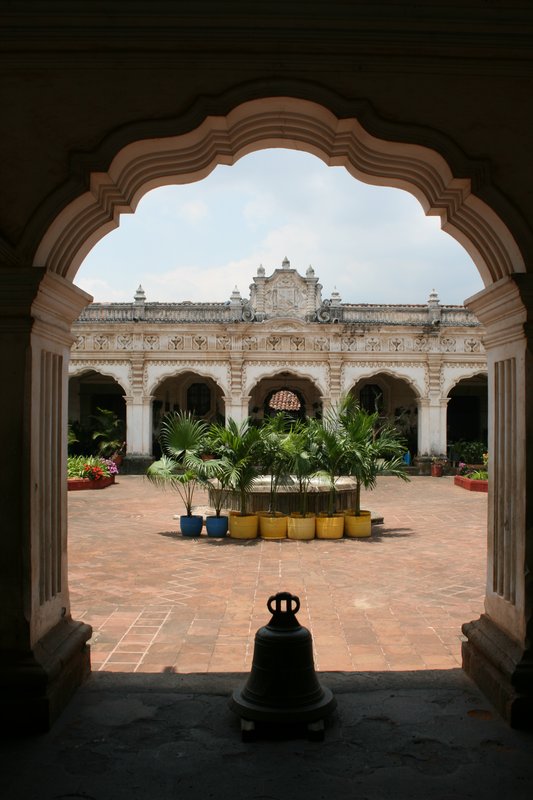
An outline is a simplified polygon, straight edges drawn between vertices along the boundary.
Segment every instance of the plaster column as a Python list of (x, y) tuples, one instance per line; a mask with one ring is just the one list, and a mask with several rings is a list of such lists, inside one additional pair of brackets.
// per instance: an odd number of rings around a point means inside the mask
[(427, 357), (427, 396), (417, 400), (418, 410), (418, 455), (441, 455), (446, 454), (447, 450), (446, 423), (447, 424), (446, 412), (448, 399), (441, 396), (441, 379), (442, 357), (440, 353), (429, 353)]
[(326, 408), (326, 402), (330, 408), (336, 406), (340, 400), (342, 392), (342, 383), (343, 357), (341, 353), (330, 353), (328, 361), (329, 365), (329, 397), (324, 399), (324, 411)]
[(468, 300), (467, 305), (486, 326), (485, 346), (487, 353), (489, 377), (489, 442), (488, 551), (485, 613), (477, 620), (462, 626), (467, 639), (463, 646), (463, 666), (509, 722), (516, 727), (530, 727), (533, 719), (533, 350), (533, 276), (528, 273), (502, 279)]
[(417, 401), (418, 413), (418, 455), (439, 455), (446, 454), (447, 450), (446, 425), (447, 399), (431, 397), (429, 398), (421, 398)]
[(66, 482), (68, 387), (67, 369), (72, 341), (71, 326), (91, 297), (63, 279), (37, 268), (0, 269), (0, 368), (3, 380), (2, 444), (10, 459), (3, 459), (0, 466), (4, 534), (0, 538), (0, 606), (4, 621), (0, 641), (0, 677), (3, 728), (46, 731), (90, 670), (89, 649), (86, 644), (91, 635), (91, 627), (71, 619), (67, 578), (67, 501)]
[(151, 458), (152, 454), (152, 408), (153, 396), (137, 395), (125, 396), (126, 408), (127, 442), (127, 456), (139, 456)]
[(243, 378), (245, 370), (245, 363), (242, 351), (236, 350), (230, 353), (229, 373), (230, 393), (225, 396), (225, 417), (226, 423), (232, 417), (238, 424), (249, 417), (249, 408), (250, 396), (243, 394)]
[(225, 405), (226, 413), (225, 418), (226, 424), (231, 417), (238, 424), (239, 424), (249, 417), (249, 405), (251, 397), (249, 396), (235, 396), (233, 395), (229, 397), (225, 396)]

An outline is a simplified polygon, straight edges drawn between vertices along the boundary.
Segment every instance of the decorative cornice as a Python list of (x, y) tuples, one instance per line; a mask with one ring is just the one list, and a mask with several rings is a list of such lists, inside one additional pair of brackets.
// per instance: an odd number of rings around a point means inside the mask
[(524, 337), (524, 327), (528, 321), (528, 308), (533, 308), (533, 274), (517, 274), (503, 278), (465, 301), (467, 306), (482, 322), (486, 328), (486, 332), (483, 338), (486, 349), (514, 342)]
[(349, 361), (345, 362), (346, 368), (352, 367), (361, 368), (381, 369), (381, 370), (385, 371), (387, 367), (415, 368), (424, 370), (426, 367), (426, 360), (414, 361), (383, 360), (377, 361)]

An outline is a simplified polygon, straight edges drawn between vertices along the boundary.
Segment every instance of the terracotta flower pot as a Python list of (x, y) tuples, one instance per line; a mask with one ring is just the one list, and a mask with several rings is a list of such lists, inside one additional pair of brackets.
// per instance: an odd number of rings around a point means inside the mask
[(308, 514), (303, 516), (298, 513), (292, 513), (287, 521), (287, 535), (289, 539), (300, 540), (310, 540), (315, 538), (316, 520), (316, 516), (313, 514)]
[(230, 538), (245, 539), (252, 539), (257, 538), (258, 532), (258, 514), (249, 514), (241, 515), (240, 512), (231, 512), (229, 526), (230, 530), (229, 531)]
[(287, 537), (287, 516), (279, 512), (277, 512), (273, 515), (268, 512), (261, 512), (258, 514), (259, 522), (259, 533), (262, 539), (282, 539)]
[(370, 537), (371, 533), (371, 512), (367, 510), (361, 510), (359, 515), (356, 516), (354, 512), (345, 514), (344, 521), (345, 527), (344, 532), (347, 537), (356, 538), (363, 538)]
[(344, 514), (340, 513), (337, 513), (332, 516), (329, 516), (325, 513), (321, 513), (316, 518), (316, 538), (321, 539), (339, 539), (343, 537), (344, 529)]

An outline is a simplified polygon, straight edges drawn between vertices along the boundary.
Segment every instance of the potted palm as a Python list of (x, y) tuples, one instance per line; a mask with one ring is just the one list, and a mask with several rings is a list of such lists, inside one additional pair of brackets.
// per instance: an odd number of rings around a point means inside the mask
[(208, 440), (210, 451), (217, 454), (224, 464), (224, 481), (231, 491), (237, 493), (239, 500), (239, 511), (230, 513), (230, 537), (244, 539), (256, 538), (258, 531), (258, 518), (256, 513), (248, 513), (247, 508), (248, 494), (259, 474), (259, 461), (261, 440), (259, 430), (246, 420), (239, 424), (234, 420), (230, 418), (226, 426), (216, 423), (212, 425), (209, 431)]
[(215, 515), (206, 515), (205, 524), (207, 535), (211, 537), (225, 537), (228, 531), (228, 516), (222, 513), (227, 497), (231, 489), (229, 482), (229, 473), (230, 465), (224, 457), (219, 459), (211, 458), (207, 460), (203, 460), (199, 466), (200, 473), (205, 477), (208, 488), (210, 504), (215, 512)]
[(288, 434), (287, 429), (289, 420), (281, 413), (266, 420), (260, 428), (260, 458), (261, 468), (264, 474), (268, 474), (270, 479), (269, 504), (268, 511), (259, 513), (259, 531), (262, 538), (273, 539), (285, 538), (287, 534), (287, 516), (277, 511), (278, 491), (281, 483), (286, 480), (289, 473), (289, 457), (285, 444)]
[(199, 536), (203, 525), (202, 515), (193, 515), (193, 496), (198, 483), (205, 483), (205, 476), (197, 466), (201, 461), (201, 454), (205, 448), (207, 429), (206, 423), (200, 420), (195, 420), (190, 413), (181, 412), (167, 415), (161, 423), (160, 441), (163, 454), (160, 460), (153, 463), (147, 470), (147, 478), (154, 484), (163, 488), (173, 488), (178, 492), (184, 504), (186, 513), (180, 516), (180, 527), (183, 536)]
[(311, 481), (317, 469), (316, 448), (316, 441), (312, 435), (312, 429), (308, 424), (298, 420), (291, 428), (285, 440), (283, 445), (289, 461), (289, 473), (297, 480), (299, 500), (299, 511), (291, 513), (287, 523), (287, 533), (289, 539), (307, 540), (315, 538), (316, 517), (314, 513), (309, 513), (308, 497)]
[(330, 539), (342, 538), (344, 530), (344, 515), (336, 512), (337, 481), (344, 471), (345, 451), (342, 439), (340, 421), (336, 409), (329, 409), (322, 420), (310, 420), (309, 424), (317, 444), (317, 452), (318, 470), (316, 474), (325, 478), (329, 488), (328, 505), (327, 511), (318, 515), (316, 521), (316, 537)]
[(341, 401), (338, 414), (340, 425), (340, 434), (345, 454), (345, 472), (355, 480), (355, 507), (352, 513), (345, 515), (345, 532), (348, 537), (367, 537), (371, 535), (371, 518), (370, 511), (361, 509), (361, 487), (370, 490), (374, 488), (379, 474), (393, 475), (405, 480), (409, 480), (405, 470), (405, 463), (403, 457), (405, 450), (405, 444), (401, 435), (391, 422), (380, 423), (379, 413), (370, 413), (359, 407), (354, 398), (348, 396)]

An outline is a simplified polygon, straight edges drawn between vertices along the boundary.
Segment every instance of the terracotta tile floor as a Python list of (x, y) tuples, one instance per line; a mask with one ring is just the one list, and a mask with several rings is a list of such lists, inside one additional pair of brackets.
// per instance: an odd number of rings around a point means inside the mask
[[(478, 617), (483, 610), (487, 496), (454, 487), (452, 478), (415, 477), (407, 485), (393, 478), (382, 478), (363, 504), (384, 516), (384, 525), (374, 526), (371, 540), (249, 541), (181, 538), (175, 514), (180, 513), (180, 499), (175, 493), (159, 491), (139, 476), (119, 476), (116, 485), (100, 491), (69, 493), (69, 575), (73, 617), (92, 624), (94, 631), (91, 643), (93, 669), (126, 672), (217, 672), (250, 670), (255, 630), (269, 620), (266, 601), (275, 591), (288, 590), (302, 599), (298, 620), (312, 631), (317, 669), (353, 671), (431, 669), (454, 668), (460, 664), (461, 623)], [(199, 505), (207, 501), (200, 492), (195, 498)]]

